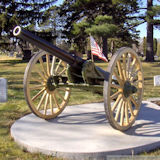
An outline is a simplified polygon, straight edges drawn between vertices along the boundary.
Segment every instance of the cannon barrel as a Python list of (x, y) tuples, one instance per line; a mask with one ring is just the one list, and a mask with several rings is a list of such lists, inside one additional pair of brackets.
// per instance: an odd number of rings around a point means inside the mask
[(81, 64), (86, 60), (84, 60), (81, 58), (77, 56), (71, 54), (59, 48), (43, 39), (35, 35), (28, 31), (21, 28), (20, 26), (16, 26), (13, 31), (13, 35), (24, 40), (29, 42), (34, 45), (51, 54), (61, 59), (70, 65), (75, 67), (79, 68), (79, 64)]

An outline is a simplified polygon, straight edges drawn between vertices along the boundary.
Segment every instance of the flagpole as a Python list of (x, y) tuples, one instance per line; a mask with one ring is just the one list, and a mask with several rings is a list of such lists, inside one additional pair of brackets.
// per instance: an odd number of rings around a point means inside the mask
[(94, 58), (92, 52), (91, 54), (91, 58), (92, 62), (94, 62)]
[[(90, 51), (90, 54), (91, 54), (91, 61), (94, 62), (94, 57), (93, 57), (92, 51)], [(89, 34), (89, 37), (91, 37), (91, 34)], [(91, 43), (91, 39), (90, 39), (90, 43)], [(91, 50), (91, 47), (90, 47), (90, 50)], [(90, 45), (90, 46), (92, 46)]]

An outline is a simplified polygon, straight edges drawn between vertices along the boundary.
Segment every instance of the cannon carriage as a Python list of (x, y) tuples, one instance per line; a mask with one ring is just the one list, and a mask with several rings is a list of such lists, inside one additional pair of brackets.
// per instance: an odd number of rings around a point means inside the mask
[(99, 92), (103, 93), (104, 97), (104, 106), (106, 115), (108, 120), (112, 127), (122, 131), (126, 130), (131, 127), (135, 120), (137, 116), (140, 109), (142, 99), (143, 91), (143, 73), (141, 63), (135, 51), (130, 48), (124, 47), (119, 49), (112, 57), (111, 61), (110, 61), (106, 71), (97, 66), (92, 62), (71, 54), (55, 46), (25, 30), (18, 26), (13, 31), (14, 36), (30, 42), (43, 50), (39, 53), (35, 54), (29, 62), (26, 68), (24, 78), (24, 91), (26, 100), (32, 112), (36, 115), (42, 118), (47, 119), (55, 118), (63, 111), (67, 104), (69, 100), (72, 88), (78, 88), (88, 90), (99, 93)]

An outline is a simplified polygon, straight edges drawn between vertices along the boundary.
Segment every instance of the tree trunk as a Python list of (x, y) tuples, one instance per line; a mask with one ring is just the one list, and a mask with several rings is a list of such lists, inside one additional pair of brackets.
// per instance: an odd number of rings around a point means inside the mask
[[(148, 62), (152, 62), (154, 61), (154, 57), (153, 42), (153, 23), (151, 21), (153, 20), (153, 16), (152, 16), (148, 14), (147, 17), (148, 15), (149, 21), (147, 23), (147, 40), (146, 55), (146, 61)], [(148, 0), (147, 3), (147, 11), (151, 10), (151, 8), (153, 5), (153, 0)]]
[(108, 50), (107, 37), (102, 37), (103, 45), (103, 53), (104, 55), (107, 59), (108, 61)]

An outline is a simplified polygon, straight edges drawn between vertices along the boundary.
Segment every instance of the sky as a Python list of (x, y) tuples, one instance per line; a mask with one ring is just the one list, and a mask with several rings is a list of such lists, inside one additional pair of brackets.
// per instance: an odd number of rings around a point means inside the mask
[[(140, 38), (146, 37), (147, 35), (147, 31), (146, 26), (147, 28), (147, 23), (146, 23), (139, 25), (137, 28), (137, 30), (141, 31), (140, 32)], [(156, 29), (155, 28), (153, 32), (154, 34), (154, 38), (160, 39), (160, 30)], [(64, 0), (58, 0), (56, 3), (56, 5), (58, 5), (62, 4)], [(160, 0), (154, 0), (154, 4), (156, 4), (160, 5)], [(147, 6), (146, 5), (147, 0), (142, 0), (143, 4), (143, 6)]]
[[(147, 23), (145, 23), (143, 24), (138, 26), (137, 29), (138, 30), (140, 31), (140, 37), (142, 38), (147, 36)], [(160, 28), (159, 30), (154, 28), (153, 33), (154, 33), (153, 37), (154, 35), (154, 38), (160, 39)], [(154, 0), (153, 3), (153, 5), (160, 5), (160, 0)], [(142, 7), (146, 7), (147, 5), (147, 0), (142, 0), (142, 4), (143, 2)]]
[[(140, 38), (146, 37), (147, 35), (147, 31), (146, 26), (147, 28), (147, 23), (145, 23), (143, 24), (138, 26), (137, 29), (138, 30), (140, 31)], [(156, 29), (155, 28), (153, 32), (154, 34), (154, 38), (160, 39), (160, 30)]]

